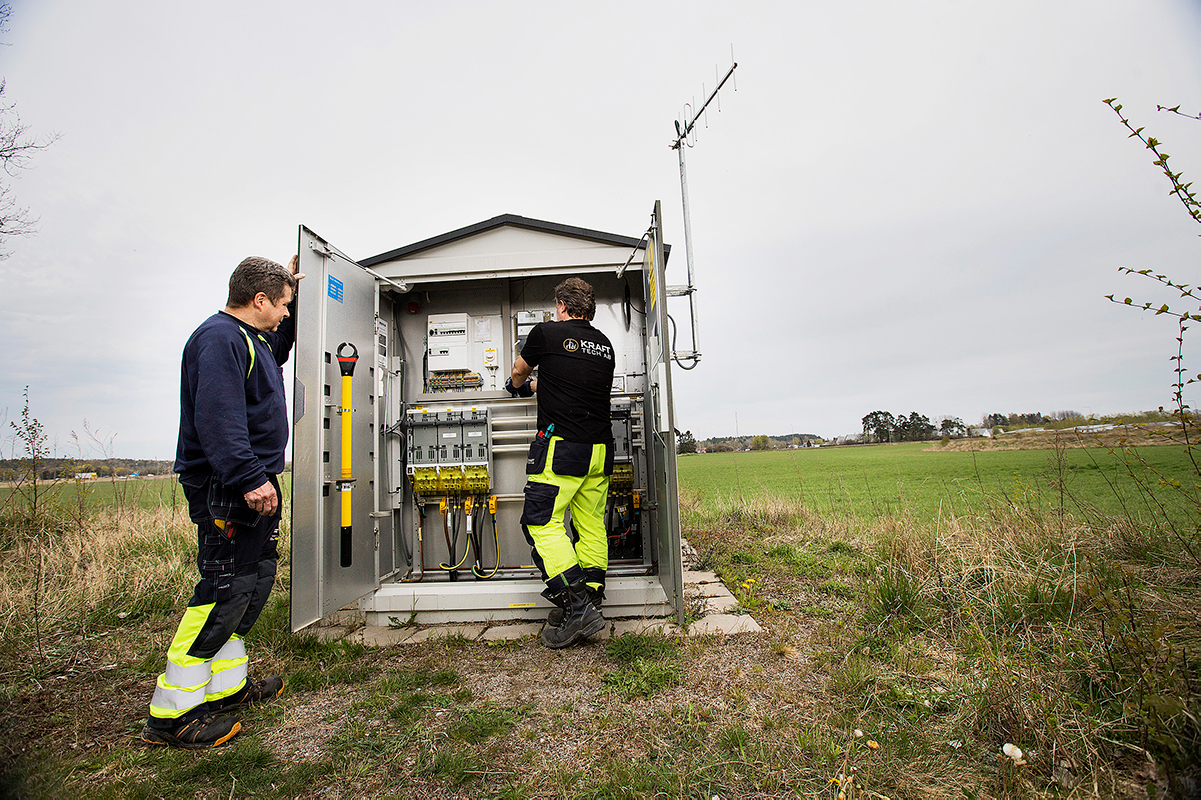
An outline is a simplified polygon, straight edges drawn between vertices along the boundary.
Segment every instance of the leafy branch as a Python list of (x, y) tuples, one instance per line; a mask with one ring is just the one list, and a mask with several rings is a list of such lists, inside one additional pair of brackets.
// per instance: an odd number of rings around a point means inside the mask
[(1180, 112), (1180, 105), (1169, 108), (1161, 105), (1157, 105), (1157, 110), (1161, 111), (1165, 111), (1190, 119), (1201, 120), (1201, 114), (1193, 115)]
[[(1184, 362), (1184, 336), (1191, 322), (1201, 322), (1201, 313), (1190, 311), (1173, 311), (1166, 302), (1157, 306), (1151, 302), (1135, 303), (1129, 296), (1118, 302), (1112, 294), (1105, 296), (1111, 302), (1134, 307), (1160, 315), (1167, 315), (1176, 319), (1178, 324), (1176, 353), (1169, 358), (1174, 362), (1173, 404), (1182, 429), (1186, 453), (1197, 475), (1201, 476), (1201, 468), (1196, 455), (1197, 445), (1189, 428), (1194, 416), (1184, 397), (1185, 387), (1201, 381), (1201, 373), (1191, 378), (1186, 372)], [(1170, 194), (1178, 199), (1195, 222), (1201, 223), (1201, 204), (1192, 188), (1193, 183), (1184, 181), (1183, 173), (1174, 171), (1169, 164), (1170, 156), (1163, 150), (1161, 141), (1144, 133), (1145, 127), (1136, 127), (1122, 112), (1123, 107), (1114, 97), (1102, 101), (1112, 109), (1129, 132), (1128, 138), (1136, 138), (1156, 156), (1153, 165), (1158, 166), (1171, 185)], [(1181, 299), (1201, 304), (1201, 288), (1178, 282), (1162, 274), (1154, 273), (1148, 269), (1135, 270), (1127, 267), (1119, 267), (1119, 272), (1128, 275), (1135, 274), (1150, 278), (1165, 287), (1178, 292)], [(1201, 512), (1201, 500), (1195, 491), (1186, 491), (1176, 482), (1172, 487), (1181, 490), (1196, 512)], [(1201, 122), (1201, 114), (1195, 115), (1180, 112), (1180, 106), (1168, 107), (1160, 105), (1156, 109)], [(1155, 473), (1162, 486), (1167, 479), (1161, 474)], [(1201, 520), (1195, 527), (1201, 532)], [(1190, 555), (1194, 552), (1186, 545)]]
[[(1172, 184), (1171, 194), (1178, 198), (1195, 221), (1201, 224), (1201, 203), (1191, 188), (1192, 183), (1183, 183), (1183, 173), (1173, 172), (1169, 165), (1170, 156), (1161, 149), (1162, 143), (1153, 137), (1143, 135), (1144, 127), (1136, 127), (1122, 113), (1122, 104), (1116, 102), (1117, 98), (1109, 98), (1102, 102), (1111, 107), (1126, 128), (1131, 132), (1129, 138), (1137, 138), (1157, 157), (1152, 163), (1160, 168)], [(1179, 107), (1169, 108), (1159, 106), (1160, 109), (1191, 118), (1191, 115), (1182, 114), (1178, 111)]]

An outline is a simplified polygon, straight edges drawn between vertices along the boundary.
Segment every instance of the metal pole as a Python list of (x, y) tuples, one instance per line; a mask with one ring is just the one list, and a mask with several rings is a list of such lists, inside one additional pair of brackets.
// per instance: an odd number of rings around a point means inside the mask
[(684, 353), (676, 353), (673, 348), (671, 356), (682, 368), (692, 369), (683, 365), (680, 358), (689, 359), (694, 367), (701, 360), (697, 340), (697, 311), (695, 299), (696, 286), (694, 276), (691, 229), (684, 149), (687, 145), (687, 138), (708, 106), (733, 75), (738, 65), (735, 61), (725, 75), (696, 112), (682, 124), (678, 120), (675, 125), (677, 136), (672, 146), (679, 154), (684, 222), (684, 232), (688, 279), (687, 286), (681, 291), (677, 287), (675, 294), (686, 293), (689, 298), (691, 326), (692, 351)]
[(692, 242), (687, 182), (684, 147), (678, 145), (679, 162), (681, 179), (685, 246), (688, 281), (688, 292), (690, 305), (692, 356), (694, 360), (699, 359), (697, 340), (697, 313), (695, 299), (695, 287)]

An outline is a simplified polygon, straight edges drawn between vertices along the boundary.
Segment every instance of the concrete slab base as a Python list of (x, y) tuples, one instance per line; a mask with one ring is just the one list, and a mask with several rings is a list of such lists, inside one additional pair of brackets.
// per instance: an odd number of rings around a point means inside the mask
[(729, 635), (745, 633), (758, 633), (763, 629), (749, 616), (743, 615), (713, 614), (700, 619), (690, 625), (688, 631), (688, 635), (697, 635), (718, 634)]
[(537, 635), (542, 631), (543, 623), (522, 623), (510, 625), (500, 625), (487, 628), (479, 638), (486, 641), (498, 641), (513, 640)]
[(706, 597), (704, 604), (708, 613), (713, 614), (726, 614), (734, 608), (739, 605), (738, 600), (727, 593), (723, 596)]
[(438, 639), (449, 638), (460, 636), (468, 640), (475, 640), (479, 638), (486, 628), (481, 625), (473, 625), (451, 626), (434, 626), (418, 629), (412, 636), (405, 640), (405, 643), (416, 643)]
[[(626, 633), (660, 633), (667, 636), (759, 633), (762, 629), (750, 616), (729, 614), (739, 603), (712, 571), (685, 571), (684, 576), (684, 593), (688, 600), (699, 605), (702, 616), (684, 630), (671, 617), (647, 615), (638, 617), (615, 619), (600, 632), (589, 638), (598, 643)], [(327, 642), (343, 638), (347, 641), (373, 647), (384, 647), (429, 641), (434, 639), (461, 636), (467, 640), (498, 641), (515, 640), (540, 634), (543, 626), (542, 620), (509, 624), (454, 624), (418, 625), (395, 628), (371, 623), (386, 619), (388, 614), (370, 613), (366, 614), (368, 625), (352, 631), (352, 627), (363, 622), (361, 614), (344, 612), (307, 630), (309, 634)], [(611, 609), (606, 605), (605, 614), (616, 616), (620, 609)], [(546, 614), (545, 610), (529, 609), (533, 613)]]
[(720, 583), (720, 580), (713, 571), (685, 571), (683, 575), (683, 582), (686, 584), (697, 584)]
[(416, 628), (409, 627), (405, 628), (395, 628), (370, 626), (362, 628), (348, 635), (346, 641), (371, 647), (381, 647), (392, 646), (406, 642), (417, 632)]
[(336, 641), (348, 635), (350, 628), (343, 626), (335, 625), (333, 626), (313, 626), (302, 631), (300, 635), (314, 638), (322, 642), (327, 642)]
[(612, 627), (612, 636), (618, 636), (628, 633), (642, 634), (649, 633), (656, 633), (668, 636), (678, 636), (683, 635), (682, 629), (673, 622), (667, 620), (649, 619), (642, 620), (620, 620), (615, 622)]

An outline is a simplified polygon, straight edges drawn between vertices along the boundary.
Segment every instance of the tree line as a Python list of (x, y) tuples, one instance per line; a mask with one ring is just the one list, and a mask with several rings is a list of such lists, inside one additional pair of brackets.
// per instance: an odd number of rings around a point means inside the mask
[(677, 432), (677, 452), (681, 454), (704, 452), (712, 453), (767, 450), (809, 447), (822, 444), (825, 440), (816, 434), (804, 433), (795, 433), (778, 436), (761, 435), (724, 437), (712, 437), (698, 441), (689, 430), (682, 433)]
[(924, 441), (943, 436), (956, 438), (968, 435), (968, 428), (960, 418), (952, 417), (943, 419), (937, 427), (927, 416), (914, 411), (908, 415), (902, 414), (893, 415), (889, 412), (876, 410), (866, 415), (861, 419), (864, 441), (889, 442), (916, 441)]
[(76, 475), (93, 473), (98, 477), (120, 477), (134, 474), (145, 475), (150, 474), (163, 475), (172, 473), (173, 462), (153, 460), (120, 458), (84, 460), (65, 458), (14, 459), (0, 459), (0, 481), (9, 481), (30, 479), (30, 469), (37, 469), (37, 480), (73, 479)]

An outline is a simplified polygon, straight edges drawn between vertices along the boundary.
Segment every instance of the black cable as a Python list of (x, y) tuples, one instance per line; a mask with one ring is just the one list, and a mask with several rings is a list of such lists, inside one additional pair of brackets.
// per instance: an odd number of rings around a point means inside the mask
[[(630, 308), (641, 315), (645, 316), (645, 310), (637, 308), (632, 302), (632, 299), (630, 302)], [(630, 295), (630, 287), (628, 278), (625, 280), (626, 296), (629, 297)]]
[[(447, 542), (450, 561), (454, 561), (460, 529), (458, 514), (453, 501), (449, 506), (450, 528), (447, 532)], [(452, 566), (448, 563), (440, 563), (440, 568), (449, 571), (451, 580), (457, 580), (457, 571), (465, 562), (471, 547), (465, 545), (464, 557)]]
[(474, 566), (472, 571), (476, 578), (483, 580), (489, 579), (494, 576), (499, 569), (500, 562), (499, 547), (499, 539), (495, 514), (490, 512), (494, 537), (494, 545), (496, 558), (494, 567), (490, 573), (484, 574), (481, 548), (477, 548), (477, 560), (479, 567), (478, 572)]
[(681, 360), (675, 355), (676, 349), (676, 342), (677, 326), (670, 314), (667, 317), (672, 329), (671, 344), (672, 359), (682, 370), (692, 370), (699, 364), (699, 360), (694, 355), (691, 366), (685, 366)]

